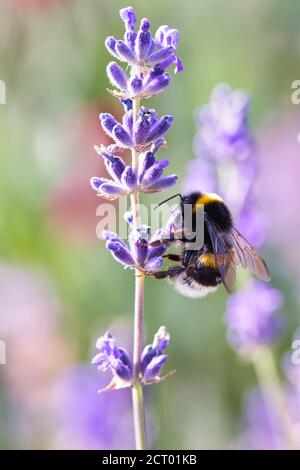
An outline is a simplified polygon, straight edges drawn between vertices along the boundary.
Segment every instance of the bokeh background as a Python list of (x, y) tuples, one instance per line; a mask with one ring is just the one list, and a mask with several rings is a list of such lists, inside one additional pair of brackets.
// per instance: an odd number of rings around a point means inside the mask
[[(103, 172), (102, 164), (93, 149), (93, 145), (107, 142), (99, 126), (98, 113), (104, 110), (121, 114), (121, 109), (105, 91), (108, 84), (104, 68), (110, 59), (103, 43), (107, 35), (121, 36), (124, 32), (117, 11), (128, 4), (122, 0), (0, 0), (0, 79), (6, 82), (8, 103), (0, 107), (0, 337), (7, 345), (7, 365), (0, 365), (0, 448), (131, 448), (133, 444), (129, 391), (115, 392), (100, 396), (95, 392), (110, 380), (93, 369), (90, 363), (96, 338), (111, 328), (120, 343), (130, 349), (133, 300), (133, 274), (114, 262), (96, 235), (98, 201), (88, 183), (90, 177)], [(300, 130), (299, 107), (291, 103), (291, 83), (299, 78), (300, 40), (300, 3), (296, 0), (199, 1), (155, 0), (150, 2), (132, 0), (138, 17), (150, 17), (154, 29), (164, 23), (180, 29), (181, 40), (179, 54), (184, 62), (185, 72), (174, 78), (172, 87), (150, 103), (162, 114), (173, 114), (176, 120), (168, 138), (167, 156), (171, 161), (172, 170), (184, 178), (188, 161), (193, 157), (192, 141), (196, 131), (194, 119), (195, 108), (207, 102), (213, 86), (222, 81), (247, 91), (252, 99), (251, 125), (258, 144), (261, 171), (258, 186), (260, 206), (268, 218), (269, 234), (264, 251), (273, 275), (272, 284), (284, 293), (285, 334), (274, 349), (279, 366), (282, 354), (291, 348), (292, 335), (299, 323), (300, 252), (299, 247), (300, 213), (300, 168), (298, 134)], [(181, 297), (165, 283), (149, 279), (146, 286), (145, 333), (148, 344), (159, 325), (167, 325), (172, 337), (166, 369), (177, 369), (176, 375), (158, 386), (148, 387), (146, 392), (150, 440), (154, 448), (192, 449), (233, 447), (241, 432), (244, 396), (257, 382), (251, 366), (239, 359), (227, 342), (224, 321), (226, 294), (222, 288), (213, 296), (197, 301)], [(162, 199), (162, 195), (153, 197), (152, 203)]]

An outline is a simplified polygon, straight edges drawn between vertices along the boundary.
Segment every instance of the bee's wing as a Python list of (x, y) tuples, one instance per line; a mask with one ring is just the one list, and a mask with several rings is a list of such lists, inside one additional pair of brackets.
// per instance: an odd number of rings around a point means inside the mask
[(207, 216), (205, 216), (206, 224), (212, 245), (220, 275), (222, 279), (224, 285), (228, 293), (232, 293), (235, 284), (236, 278), (236, 269), (235, 256), (231, 241), (226, 233), (220, 231), (214, 222)]
[(258, 254), (254, 248), (240, 233), (234, 226), (231, 232), (232, 238), (236, 264), (241, 264), (242, 267), (248, 269), (252, 272), (260, 279), (264, 281), (270, 281), (271, 277), (266, 264), (262, 257)]

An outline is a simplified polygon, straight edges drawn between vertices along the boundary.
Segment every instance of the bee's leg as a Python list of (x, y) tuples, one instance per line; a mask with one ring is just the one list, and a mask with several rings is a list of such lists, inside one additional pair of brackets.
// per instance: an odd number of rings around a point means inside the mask
[(182, 255), (176, 254), (167, 254), (162, 256), (164, 257), (162, 258), (165, 258), (171, 261), (178, 262), (182, 262), (183, 258)]
[(176, 266), (172, 266), (168, 269), (163, 271), (153, 272), (150, 274), (156, 279), (163, 279), (167, 277), (170, 277), (171, 279), (178, 276), (180, 274), (185, 271), (185, 268), (181, 266), (181, 267)]

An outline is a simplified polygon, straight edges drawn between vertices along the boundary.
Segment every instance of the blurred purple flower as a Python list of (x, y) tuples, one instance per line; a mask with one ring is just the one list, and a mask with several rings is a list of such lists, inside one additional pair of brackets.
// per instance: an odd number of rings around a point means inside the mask
[[(280, 107), (266, 118), (259, 135), (260, 158), (260, 172), (257, 187), (257, 194), (261, 209), (265, 213), (269, 227), (268, 240), (280, 256), (281, 270), (290, 273), (290, 282), (295, 285), (295, 291), (299, 297), (300, 287), (300, 250), (298, 249), (300, 225), (300, 214), (298, 202), (300, 198), (300, 161), (299, 154), (300, 146), (297, 136), (300, 130), (299, 117), (299, 111), (296, 106)], [(282, 243), (288, 232), (289, 242), (284, 245), (286, 249), (282, 250)], [(285, 188), (285, 197), (282, 197), (282, 188)]]
[(235, 448), (246, 450), (288, 450), (300, 448), (300, 391), (286, 383), (281, 392), (283, 392), (285, 419), (277, 406), (274, 402), (271, 395), (263, 394), (261, 390), (255, 389), (248, 393), (244, 404), (243, 425), (243, 430), (240, 437), (235, 444)]
[(195, 139), (195, 144), (196, 152), (206, 155), (210, 158), (218, 162), (223, 161), (227, 159), (242, 160), (248, 157), (253, 148), (253, 142), (250, 135), (248, 123), (250, 102), (248, 95), (242, 91), (238, 90), (233, 90), (226, 84), (219, 84), (214, 89), (211, 95), (209, 104), (201, 108), (197, 114), (197, 122), (199, 131)]
[(278, 410), (271, 406), (269, 402), (267, 403), (260, 390), (254, 389), (247, 395), (244, 406), (243, 425), (243, 430), (241, 436), (237, 441), (233, 447), (244, 450), (281, 450), (287, 448), (286, 438), (282, 429), (282, 425), (280, 416)]
[(231, 346), (244, 356), (248, 356), (255, 352), (256, 348), (263, 345), (268, 345), (275, 341), (283, 330), (283, 319), (278, 315), (278, 311), (281, 307), (283, 302), (282, 294), (277, 290), (259, 281), (251, 280), (247, 284), (241, 291), (233, 295), (228, 299), (225, 320), (228, 330), (227, 336)]
[(255, 184), (258, 172), (254, 142), (249, 129), (249, 107), (250, 100), (246, 93), (238, 90), (232, 90), (228, 85), (220, 84), (213, 90), (209, 104), (201, 108), (197, 113), (196, 120), (198, 131), (194, 141), (194, 147), (196, 158), (190, 162), (187, 168), (187, 175), (183, 187), (184, 192), (198, 191), (213, 192), (220, 194), (230, 208), (237, 227), (251, 243), (257, 246), (262, 245), (266, 236), (266, 218), (256, 206), (256, 191)]
[(55, 411), (58, 417), (58, 429), (54, 443), (55, 447), (61, 449), (134, 449), (134, 444), (131, 411), (131, 402), (129, 390), (121, 390), (117, 393), (109, 393), (97, 395), (95, 391), (100, 385), (104, 385), (105, 378), (100, 378), (96, 371), (83, 365), (76, 365), (65, 373), (57, 383), (55, 397)]

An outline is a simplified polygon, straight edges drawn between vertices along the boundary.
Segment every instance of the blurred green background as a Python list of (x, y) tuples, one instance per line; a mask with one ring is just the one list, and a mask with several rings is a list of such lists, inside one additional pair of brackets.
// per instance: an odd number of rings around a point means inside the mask
[[(79, 361), (89, 364), (94, 351), (94, 341), (118, 319), (130, 337), (132, 324), (133, 292), (133, 273), (114, 262), (101, 241), (96, 238), (96, 207), (100, 203), (88, 185), (89, 178), (104, 172), (93, 148), (103, 140), (97, 114), (106, 111), (122, 112), (107, 91), (105, 68), (110, 58), (103, 45), (106, 36), (122, 37), (123, 29), (117, 10), (128, 5), (124, 1), (0, 0), (0, 79), (5, 81), (7, 89), (7, 105), (0, 105), (0, 253), (1, 259), (0, 338), (7, 343), (7, 365), (0, 367), (0, 442), (2, 447), (55, 447), (52, 424), (44, 424), (43, 438), (36, 431), (29, 438), (19, 425), (15, 415), (24, 407), (28, 428), (32, 414), (38, 423), (47, 407), (51, 385), (66, 368)], [(273, 187), (272, 179), (279, 160), (286, 160), (286, 182), (290, 179), (299, 201), (299, 163), (292, 158), (298, 153), (296, 127), (289, 127), (285, 122), (297, 123), (296, 107), (291, 104), (291, 82), (299, 78), (300, 32), (299, 28), (300, 4), (297, 0), (201, 1), (157, 0), (149, 1), (130, 1), (139, 18), (150, 17), (153, 31), (163, 23), (180, 29), (180, 54), (185, 68), (184, 73), (174, 77), (172, 85), (166, 92), (150, 102), (160, 113), (174, 115), (174, 126), (168, 137), (169, 149), (163, 152), (171, 161), (171, 170), (184, 177), (186, 164), (193, 157), (192, 140), (195, 133), (194, 108), (207, 102), (212, 88), (221, 81), (246, 90), (252, 97), (252, 125), (259, 143), (268, 132), (271, 142), (285, 128), (289, 150), (283, 155), (267, 155), (261, 150), (264, 172), (260, 180), (260, 196), (264, 210), (278, 192), (286, 195), (290, 187)], [(239, 432), (243, 394), (256, 382), (252, 369), (240, 361), (227, 343), (223, 318), (226, 296), (222, 288), (216, 295), (197, 301), (182, 297), (164, 282), (146, 279), (145, 331), (148, 344), (159, 325), (167, 325), (172, 337), (167, 368), (177, 370), (176, 375), (160, 385), (147, 388), (148, 407), (151, 411), (153, 424), (153, 446), (157, 448), (228, 448)], [(276, 350), (277, 357), (290, 347), (291, 336), (299, 321), (299, 270), (299, 244), (293, 257), (283, 254), (284, 232), (280, 240), (271, 237), (265, 253), (274, 274), (273, 285), (282, 289), (285, 295), (286, 334)], [(25, 316), (21, 327), (17, 316), (41, 306), (19, 305), (15, 316), (14, 307), (24, 289), (13, 276), (20, 270), (38, 279), (47, 279), (47, 294), (40, 294), (44, 303), (48, 294), (52, 299), (45, 315), (28, 323)], [(41, 333), (31, 333), (52, 315), (53, 295), (56, 313), (52, 336), (48, 337), (34, 348), (32, 343)], [(300, 219), (295, 217), (291, 231), (296, 233)], [(29, 400), (34, 392), (39, 398), (36, 403)], [(277, 228), (270, 213), (271, 230)], [(158, 194), (150, 202), (162, 200)]]

